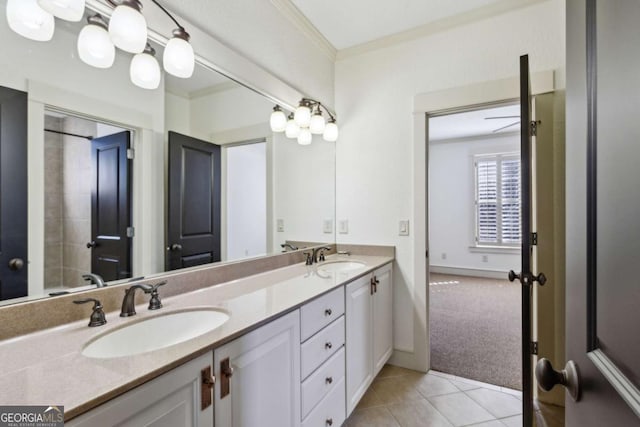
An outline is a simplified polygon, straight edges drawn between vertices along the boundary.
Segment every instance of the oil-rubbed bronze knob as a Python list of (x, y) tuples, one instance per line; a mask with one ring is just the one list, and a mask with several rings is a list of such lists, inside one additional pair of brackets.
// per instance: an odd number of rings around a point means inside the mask
[(328, 426), (332, 426), (333, 424), (333, 420), (332, 418), (328, 418), (326, 421), (326, 425)]
[(331, 316), (332, 314), (332, 310), (330, 309), (326, 309), (325, 312), (325, 316)]
[(327, 377), (325, 381), (326, 384), (332, 384), (333, 380), (333, 378), (331, 377)]
[(10, 270), (15, 271), (21, 270), (24, 266), (24, 261), (20, 258), (14, 258), (9, 261), (8, 266)]
[(565, 387), (575, 402), (580, 398), (580, 391), (579, 376), (576, 364), (572, 360), (568, 361), (565, 367), (562, 371), (555, 371), (549, 359), (543, 358), (536, 363), (535, 374), (539, 387), (544, 391), (550, 391), (555, 385), (559, 384)]
[(330, 349), (332, 348), (332, 344), (331, 342), (327, 342), (326, 344), (325, 342), (325, 349)]
[(86, 244), (86, 247), (90, 249), (92, 248), (96, 248), (98, 245), (96, 241), (91, 241)]
[(167, 250), (170, 251), (180, 251), (183, 249), (182, 246), (182, 245), (174, 243), (167, 247)]

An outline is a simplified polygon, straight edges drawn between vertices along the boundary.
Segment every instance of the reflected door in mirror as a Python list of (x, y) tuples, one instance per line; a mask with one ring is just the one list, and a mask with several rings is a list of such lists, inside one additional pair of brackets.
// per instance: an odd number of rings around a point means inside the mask
[(0, 300), (26, 296), (28, 291), (27, 272), (27, 93), (7, 88), (0, 87)]
[(173, 132), (169, 132), (169, 212), (167, 238), (167, 269), (172, 270), (220, 261), (221, 231), (221, 176), (220, 169), (221, 161), (220, 146)]

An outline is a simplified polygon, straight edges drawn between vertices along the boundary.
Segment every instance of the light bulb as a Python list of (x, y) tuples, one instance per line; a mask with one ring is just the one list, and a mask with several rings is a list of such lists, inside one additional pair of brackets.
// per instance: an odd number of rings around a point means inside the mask
[(300, 128), (295, 121), (293, 117), (293, 115), (290, 115), (286, 125), (285, 132), (286, 137), (289, 138), (297, 138), (301, 130)]
[(299, 144), (302, 145), (307, 145), (311, 144), (312, 140), (312, 135), (309, 129), (310, 128), (301, 128), (297, 139)]
[(161, 79), (161, 71), (158, 62), (154, 56), (155, 52), (148, 43), (147, 46), (143, 53), (136, 54), (132, 59), (130, 66), (130, 76), (131, 80), (135, 85), (144, 89), (158, 89)]
[(106, 23), (100, 15), (96, 14), (88, 18), (88, 24), (79, 33), (77, 44), (77, 48), (80, 59), (87, 64), (97, 68), (108, 68), (113, 65), (115, 57), (115, 47), (112, 42), (107, 31)]
[(165, 47), (163, 55), (163, 64), (165, 71), (174, 76), (181, 78), (189, 78), (193, 75), (195, 64), (195, 57), (193, 48), (189, 42), (190, 35), (181, 27), (173, 31), (174, 37), (169, 41)]
[(41, 8), (38, 4), (36, 0), (8, 0), (6, 12), (9, 26), (16, 33), (26, 38), (37, 41), (50, 41), (54, 32), (55, 24), (53, 15)]
[(309, 127), (311, 118), (311, 111), (308, 105), (307, 101), (304, 100), (300, 102), (299, 107), (295, 110), (294, 117), (295, 122), (301, 127)]
[(287, 125), (287, 117), (277, 104), (274, 108), (272, 113), (270, 117), (270, 125), (272, 132), (281, 132), (285, 130)]
[(333, 142), (337, 141), (339, 134), (338, 126), (336, 124), (334, 119), (331, 119), (326, 125), (323, 134), (323, 138), (324, 140), (329, 142)]
[(325, 127), (325, 120), (321, 112), (318, 108), (311, 118), (309, 128), (312, 134), (323, 134)]
[(115, 8), (109, 22), (108, 30), (112, 41), (116, 47), (131, 53), (143, 53), (148, 37), (146, 20), (141, 12), (142, 6), (138, 0), (123, 0), (121, 4)]
[(74, 22), (77, 22), (81, 20), (84, 14), (85, 6), (85, 0), (38, 0), (38, 4), (46, 11), (61, 19)]

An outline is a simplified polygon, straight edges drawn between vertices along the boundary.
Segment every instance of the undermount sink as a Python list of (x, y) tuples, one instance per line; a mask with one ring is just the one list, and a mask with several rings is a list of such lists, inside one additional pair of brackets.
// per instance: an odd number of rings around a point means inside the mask
[(219, 310), (207, 309), (192, 310), (170, 313), (153, 317), (116, 329), (89, 342), (82, 351), (82, 355), (93, 358), (110, 358), (135, 355), (171, 346), (200, 336), (221, 326), (229, 319), (229, 315)]
[(343, 272), (355, 270), (362, 268), (366, 266), (366, 264), (360, 261), (350, 260), (334, 260), (330, 261), (327, 261), (319, 265), (318, 264), (318, 269), (328, 273), (337, 272)]

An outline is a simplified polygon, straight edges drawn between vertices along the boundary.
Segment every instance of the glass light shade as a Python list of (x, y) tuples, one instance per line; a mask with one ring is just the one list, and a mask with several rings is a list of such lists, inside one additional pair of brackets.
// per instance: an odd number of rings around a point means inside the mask
[(85, 6), (85, 0), (37, 0), (41, 8), (59, 18), (68, 21), (77, 22), (81, 20), (84, 14)]
[(331, 121), (330, 122), (326, 124), (323, 134), (323, 139), (326, 141), (333, 142), (337, 141), (339, 134), (339, 132), (338, 127), (335, 122)]
[(115, 8), (109, 22), (108, 28), (111, 39), (115, 46), (125, 51), (132, 53), (140, 53), (144, 51), (148, 37), (146, 20), (142, 14), (132, 6), (123, 3)]
[(323, 134), (325, 127), (325, 120), (321, 113), (317, 112), (312, 115), (310, 122), (309, 128), (311, 133), (314, 134), (319, 134), (317, 135)]
[(299, 144), (302, 145), (307, 145), (311, 144), (312, 140), (312, 135), (309, 129), (310, 128), (301, 128), (297, 139)]
[(50, 41), (54, 32), (55, 24), (53, 15), (41, 8), (38, 4), (36, 0), (8, 0), (6, 14), (9, 27), (18, 34), (26, 38), (37, 41)]
[(97, 68), (109, 68), (113, 65), (115, 57), (115, 47), (112, 42), (106, 29), (98, 25), (88, 24), (79, 33), (77, 45), (78, 53), (81, 60), (87, 64)]
[(311, 112), (310, 108), (306, 105), (301, 105), (295, 110), (294, 117), (295, 122), (298, 126), (303, 127), (309, 127), (311, 118)]
[(165, 71), (174, 76), (181, 78), (189, 78), (193, 75), (195, 63), (195, 57), (193, 48), (187, 40), (179, 37), (172, 37), (165, 47), (163, 55), (163, 64)]
[(161, 79), (161, 71), (157, 60), (150, 54), (145, 52), (145, 53), (136, 54), (132, 59), (130, 66), (130, 76), (131, 80), (135, 85), (144, 89), (158, 89)]
[(286, 116), (282, 110), (276, 107), (272, 113), (270, 119), (270, 125), (272, 132), (281, 132), (286, 130), (287, 124), (287, 120)]
[(301, 130), (293, 118), (290, 118), (287, 123), (286, 126), (285, 130), (285, 134), (287, 138), (297, 138)]

